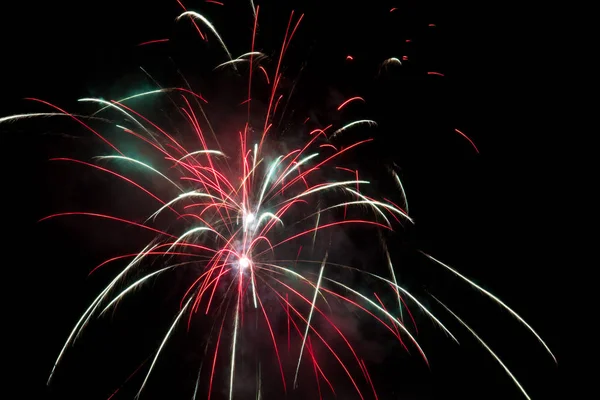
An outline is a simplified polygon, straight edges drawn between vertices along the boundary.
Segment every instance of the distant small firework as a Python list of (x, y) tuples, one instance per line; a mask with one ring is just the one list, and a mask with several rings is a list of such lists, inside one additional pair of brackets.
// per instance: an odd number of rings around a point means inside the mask
[[(292, 150), (280, 151), (272, 144), (273, 120), (281, 98), (282, 60), (303, 18), (291, 13), (275, 69), (271, 74), (260, 63), (269, 57), (255, 49), (260, 7), (251, 2), (254, 20), (250, 52), (234, 58), (213, 24), (203, 15), (189, 10), (178, 0), (183, 12), (176, 20), (189, 19), (203, 39), (212, 33), (229, 58), (214, 68), (237, 68), (242, 65), (248, 66), (247, 122), (239, 128), (236, 145), (220, 143), (202, 107), (209, 101), (189, 87), (161, 88), (117, 100), (86, 98), (79, 101), (98, 104), (99, 109), (91, 116), (72, 114), (46, 101), (33, 99), (53, 109), (50, 113), (21, 114), (1, 118), (0, 123), (35, 117), (68, 116), (97, 136), (113, 154), (96, 158), (91, 162), (67, 158), (52, 159), (101, 171), (125, 182), (148, 196), (147, 201), (157, 207), (144, 222), (92, 212), (68, 212), (50, 215), (41, 220), (64, 216), (82, 216), (107, 219), (155, 233), (156, 237), (141, 250), (107, 260), (92, 271), (118, 260), (130, 260), (93, 301), (76, 323), (58, 357), (48, 380), (49, 384), (68, 347), (72, 345), (92, 318), (102, 316), (138, 288), (174, 270), (194, 267), (198, 273), (183, 295), (180, 309), (149, 362), (137, 396), (142, 394), (155, 367), (179, 324), (189, 327), (194, 316), (207, 315), (214, 323), (214, 336), (206, 356), (209, 367), (207, 393), (201, 393), (197, 382), (192, 398), (211, 397), (215, 389), (215, 375), (227, 376), (229, 400), (236, 394), (236, 368), (239, 363), (241, 338), (249, 328), (241, 323), (245, 318), (257, 318), (256, 326), (272, 344), (272, 355), (279, 371), (283, 391), (295, 390), (303, 364), (312, 371), (321, 397), (326, 390), (335, 393), (322, 357), (335, 362), (361, 399), (379, 397), (365, 363), (335, 319), (329, 302), (336, 301), (365, 313), (397, 339), (401, 347), (416, 349), (428, 365), (425, 351), (416, 339), (417, 325), (408, 305), (427, 315), (455, 342), (459, 340), (421, 301), (398, 282), (387, 246), (382, 242), (389, 275), (385, 276), (332, 262), (328, 256), (334, 249), (327, 248), (318, 258), (303, 251), (302, 244), (330, 240), (333, 229), (352, 225), (383, 231), (392, 231), (399, 223), (413, 224), (404, 187), (397, 172), (390, 168), (391, 178), (399, 191), (401, 200), (398, 204), (370, 192), (368, 183), (359, 171), (343, 164), (341, 156), (360, 153), (373, 139), (365, 138), (344, 147), (334, 141), (348, 130), (367, 130), (377, 124), (371, 120), (346, 121), (338, 126), (317, 127), (307, 132), (308, 117), (297, 129), (306, 133), (300, 146), (288, 145)], [(180, 100), (179, 108), (196, 138), (195, 147), (189, 147), (128, 104), (129, 100), (170, 94)], [(85, 122), (92, 118), (107, 122), (95, 115), (111, 112), (124, 119), (117, 127), (123, 134), (139, 140), (140, 146), (148, 146), (167, 163), (163, 169), (126, 154), (126, 150), (107, 139)], [(349, 270), (362, 274), (383, 285), (394, 299), (394, 307), (386, 307), (376, 292), (365, 294), (348, 282), (333, 277), (336, 270)], [(271, 86), (264, 123), (258, 128), (250, 125), (252, 84), (254, 78)], [(140, 183), (109, 168), (114, 163), (128, 165), (164, 181), (172, 189), (166, 193), (153, 193)], [(533, 328), (498, 298), (449, 266), (426, 254), (434, 263), (449, 271), (505, 309), (532, 333), (555, 361), (554, 355)], [(277, 341), (273, 325), (276, 313), (284, 313), (287, 329), (287, 357), (296, 356), (293, 368), (282, 361), (284, 347)], [(526, 391), (496, 354), (469, 326), (444, 304), (433, 297), (472, 334), (503, 368), (525, 397), (529, 398)], [(324, 325), (344, 342), (351, 357), (341, 356), (323, 333)], [(342, 101), (336, 109), (340, 112), (366, 101), (357, 96)], [(277, 254), (283, 246), (297, 253), (295, 260), (282, 260)], [(399, 58), (389, 58), (382, 64), (403, 66)], [(259, 367), (256, 390), (260, 399), (262, 386)], [(168, 43), (169, 39), (146, 41), (138, 45)], [(221, 365), (219, 356), (228, 352), (228, 364)], [(149, 264), (148, 259), (160, 257), (164, 262)], [(456, 129), (478, 151), (472, 140)], [(299, 261), (313, 269), (297, 267)], [(427, 72), (431, 75), (444, 76), (438, 72)], [(167, 217), (172, 223), (160, 224)], [(325, 350), (317, 355), (316, 346)], [(206, 0), (219, 6), (224, 3)]]

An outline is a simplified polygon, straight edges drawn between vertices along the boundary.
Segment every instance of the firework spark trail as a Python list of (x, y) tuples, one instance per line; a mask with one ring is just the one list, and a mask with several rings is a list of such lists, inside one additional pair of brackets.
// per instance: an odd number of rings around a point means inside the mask
[(124, 277), (126, 273), (138, 263), (144, 256), (148, 252), (153, 250), (157, 246), (152, 247), (148, 245), (114, 278), (111, 282), (94, 300), (82, 315), (75, 325), (63, 347), (53, 367), (47, 382), (47, 384), (50, 384), (56, 369), (62, 358), (67, 347), (73, 343), (77, 338), (82, 329), (87, 323), (91, 314), (92, 316), (100, 303), (105, 299), (106, 295), (115, 285), (119, 281)]
[(386, 66), (392, 64), (397, 64), (401, 66), (402, 66), (402, 63), (398, 58), (394, 57), (393, 57), (386, 60), (382, 63), (382, 66)]
[(212, 389), (214, 375), (217, 358), (219, 347), (220, 342), (221, 340), (223, 327), (225, 322), (225, 315), (222, 320), (221, 324), (217, 338), (217, 342), (215, 346), (215, 350), (213, 358), (210, 377), (209, 384), (209, 388), (207, 398), (207, 400), (210, 400)]
[[(387, 261), (388, 266), (391, 274), (394, 285), (397, 287), (398, 285), (395, 274), (394, 269), (389, 252), (387, 248), (388, 247), (384, 245), (384, 249)], [(403, 320), (402, 305), (399, 292), (397, 291), (396, 291), (398, 303), (400, 319)]]
[[(106, 172), (123, 180), (136, 187), (142, 191), (147, 194), (155, 200), (165, 205), (166, 203), (161, 199), (154, 194), (137, 183), (135, 181), (115, 172), (97, 165), (74, 159), (66, 158), (53, 158), (49, 161), (66, 161), (88, 166), (104, 172)], [(166, 207), (170, 209), (179, 216), (181, 215), (178, 212), (169, 206)]]
[[(361, 399), (364, 400), (362, 393), (356, 382), (348, 368), (337, 353), (333, 349), (326, 339), (311, 325), (307, 324), (313, 332), (325, 347), (329, 350), (332, 355), (337, 361), (345, 372), (351, 382), (356, 390)], [(309, 321), (304, 317), (301, 312), (291, 305), (289, 305), (290, 309), (303, 321), (306, 323)], [(274, 294), (282, 300), (285, 298), (276, 290), (270, 285), (266, 283), (267, 286), (273, 290)]]
[(319, 395), (319, 399), (322, 400), (322, 396), (319, 378), (319, 374), (317, 369), (317, 365), (318, 365), (313, 353), (313, 349), (312, 344), (310, 337), (308, 339), (308, 346), (307, 348), (309, 352), (309, 354), (313, 363), (313, 368), (315, 375), (317, 386), (318, 391)]
[(163, 339), (159, 347), (156, 352), (156, 354), (145, 377), (143, 382), (135, 398), (139, 398), (143, 390), (152, 371), (157, 360), (161, 353), (161, 352), (181, 317), (186, 311), (191, 302), (193, 298), (190, 298), (185, 305), (180, 311), (177, 315)]
[(415, 329), (415, 331), (418, 335), (418, 327), (416, 322), (411, 312), (406, 303), (400, 295), (398, 290), (396, 286), (390, 284), (390, 286), (394, 291), (398, 297), (399, 297), (411, 320)]
[(372, 120), (359, 120), (347, 124), (341, 128), (340, 128), (334, 132), (331, 136), (331, 138), (335, 138), (336, 136), (353, 127), (358, 125), (365, 124), (371, 126), (377, 126), (376, 122)]
[(234, 321), (234, 327), (233, 340), (231, 354), (230, 378), (229, 389), (229, 399), (231, 400), (233, 399), (234, 379), (235, 363), (236, 345), (237, 337), (239, 322), (239, 312), (240, 304), (239, 306), (239, 299), (236, 306)]
[(128, 220), (107, 215), (100, 214), (96, 213), (84, 212), (67, 212), (63, 213), (59, 213), (50, 215), (43, 218), (37, 222), (41, 222), (53, 218), (63, 216), (80, 215), (91, 216), (113, 220), (121, 222), (142, 228), (146, 229), (150, 231), (176, 239), (176, 237), (165, 232), (151, 227)]
[[(179, 20), (187, 16), (191, 17), (193, 19), (197, 19), (204, 23), (213, 33), (216, 36), (225, 52), (226, 52), (230, 60), (234, 60), (229, 50), (223, 41), (223, 40), (212, 24), (205, 17), (200, 14), (196, 12), (190, 11), (186, 11), (176, 18)], [(235, 64), (234, 67), (235, 69)]]
[(259, 146), (259, 152), (262, 148), (267, 131), (268, 131), (267, 126), (270, 120), (272, 104), (281, 76), (279, 72), (280, 71), (281, 63), (285, 53), (287, 46), (291, 41), (293, 37), (295, 32), (303, 18), (303, 15), (299, 18), (288, 39), (288, 35), (289, 31), (294, 15), (294, 11), (292, 11), (288, 23), (284, 37), (278, 61), (275, 73), (272, 80), (273, 84), (271, 93), (269, 101), (269, 105), (266, 114), (264, 127)]
[(526, 327), (536, 338), (539, 342), (545, 349), (548, 354), (552, 357), (555, 363), (557, 363), (557, 359), (547, 345), (535, 330), (519, 315), (498, 298), (491, 293), (475, 283), (457, 271), (445, 264), (429, 255), (423, 252), (420, 252), (428, 258), (451, 272), (490, 298), (499, 305), (505, 309), (514, 317)]
[(116, 396), (121, 389), (133, 378), (146, 363), (151, 357), (151, 355), (150, 355), (135, 369), (119, 387), (107, 398), (107, 400), (111, 400), (114, 396)]
[(161, 43), (169, 42), (169, 39), (155, 39), (157, 40), (152, 40), (143, 42), (137, 45), (140, 46), (145, 46), (145, 45)]
[(431, 295), (433, 299), (437, 301), (441, 305), (463, 326), (476, 338), (479, 342), (494, 358), (498, 362), (527, 399), (532, 400), (522, 386), (511, 372), (505, 365), (501, 360), (483, 340), (461, 319), (451, 310), (443, 303), (438, 299), (435, 296)]
[(269, 330), (269, 332), (273, 342), (273, 346), (275, 351), (277, 360), (278, 362), (284, 388), (284, 392), (287, 392), (287, 390), (284, 372), (275, 337), (266, 311), (259, 296), (258, 299), (259, 303)]
[(479, 155), (479, 150), (471, 138), (470, 138), (465, 134), (461, 131), (457, 129), (455, 129), (455, 133), (456, 132), (466, 139), (472, 146)]
[[(457, 339), (441, 322), (438, 318), (434, 315), (415, 297), (408, 291), (404, 288), (381, 276), (366, 271), (351, 267), (345, 267), (373, 277), (387, 283), (397, 290), (401, 291), (405, 294), (428, 316), (447, 334), (457, 343), (460, 343)], [(354, 293), (376, 307), (379, 310), (386, 316), (390, 318), (404, 330), (405, 330), (404, 325), (399, 323), (394, 317), (367, 297), (338, 281), (327, 278), (326, 279)]]
[(130, 285), (125, 289), (118, 295), (113, 298), (99, 314), (101, 317), (109, 308), (115, 304), (128, 293), (134, 289), (138, 287), (147, 280), (164, 272), (175, 267), (176, 266), (170, 266), (158, 270), (147, 275), (141, 278)]
[(105, 122), (110, 122), (105, 119), (87, 115), (72, 114), (58, 113), (30, 113), (28, 114), (19, 114), (3, 117), (0, 118), (0, 123), (11, 122), (15, 122), (21, 120), (36, 118), (41, 117), (55, 117), (59, 116), (64, 117), (75, 117), (81, 119), (93, 119)]
[(348, 99), (338, 106), (337, 111), (338, 111), (342, 110), (345, 106), (354, 101), (359, 101), (363, 102), (365, 101), (362, 97), (358, 96), (356, 96)]
[[(378, 302), (382, 307), (383, 309), (387, 311), (387, 310), (383, 302), (377, 294), (375, 291), (373, 294), (375, 298), (376, 298)], [(401, 340), (400, 337), (400, 333), (396, 325), (391, 321), (394, 327), (394, 330), (398, 339)], [(400, 318), (401, 320), (403, 319), (401, 318)]]
[[(324, 278), (327, 280), (340, 286), (358, 296), (374, 307), (396, 323), (398, 327), (400, 327), (411, 340), (416, 347), (426, 363), (429, 365), (429, 362), (423, 350), (417, 341), (414, 337), (405, 327), (399, 320), (380, 306), (374, 301), (368, 297), (340, 282), (329, 278)], [(436, 319), (436, 320), (441, 327), (458, 343), (458, 341), (450, 331)]]
[(194, 387), (194, 392), (192, 398), (192, 400), (196, 400), (197, 395), (200, 382), (202, 369), (203, 363), (201, 363), (199, 369)]
[[(196, 29), (196, 30), (201, 38), (201, 39), (206, 41), (208, 40), (207, 38), (200, 29), (198, 25), (194, 19), (192, 19), (192, 23)], [(184, 11), (187, 11), (187, 9), (180, 0), (176, 0), (177, 2)]]
[[(332, 384), (323, 371), (318, 361), (317, 360), (313, 349), (314, 349), (310, 336), (309, 335), (308, 340), (309, 345), (307, 346), (307, 350), (308, 350), (314, 365), (323, 379), (328, 385), (334, 395), (335, 395), (335, 390)], [(291, 321), (292, 324), (299, 337), (303, 337), (302, 332), (297, 323), (294, 321), (289, 313), (289, 307), (290, 307), (287, 297), (284, 302), (285, 302), (285, 308), (287, 309), (286, 314), (288, 317), (288, 321)]]
[(392, 170), (392, 174), (401, 192), (403, 200), (404, 207), (406, 211), (407, 215), (409, 213), (408, 202), (407, 196), (404, 187), (400, 178), (396, 172)]
[(327, 258), (327, 254), (326, 254), (320, 269), (319, 275), (315, 289), (315, 291), (310, 311), (308, 316), (306, 330), (303, 339), (300, 351), (298, 362), (296, 369), (293, 386), (295, 389), (297, 386), (297, 380), (298, 374), (303, 352), (310, 327), (310, 323), (315, 306), (325, 266)]
[(113, 159), (122, 160), (134, 163), (140, 165), (145, 168), (159, 175), (165, 179), (179, 190), (183, 192), (184, 190), (178, 185), (166, 176), (159, 171), (155, 169), (149, 165), (140, 161), (129, 157), (117, 156), (100, 156), (96, 159), (103, 160), (108, 160)]
[[(393, 333), (392, 329), (379, 318), (364, 307), (346, 297), (326, 288), (321, 288), (320, 290), (337, 297), (359, 308), (374, 318)], [(359, 360), (353, 348), (343, 334), (325, 313), (315, 306), (314, 309), (325, 318), (328, 323), (335, 329), (347, 345), (355, 357), (358, 362)], [(308, 279), (302, 275), (297, 273), (290, 269), (274, 264), (265, 264), (266, 266), (280, 270), (290, 274), (309, 284), (313, 289), (317, 286)], [(280, 280), (272, 278), (292, 293), (296, 294), (300, 298), (312, 306), (312, 302), (288, 285), (287, 285)], [(286, 297), (286, 314), (289, 315), (289, 302)], [(402, 340), (398, 337), (403, 347), (408, 351)], [(322, 295), (323, 300), (327, 301), (324, 295)]]
[[(257, 8), (254, 12), (254, 25), (253, 29), (251, 47), (249, 64), (250, 64), (249, 70), (248, 95), (247, 97), (248, 101), (248, 107), (247, 124), (250, 120), (250, 116), (251, 104), (250, 105), (251, 96), (252, 78), (253, 72), (253, 60), (255, 44), (256, 35), (258, 22), (258, 15), (259, 9)], [(256, 155), (256, 150), (255, 150), (253, 159), (255, 163)], [(244, 141), (246, 142), (247, 137), (244, 137)], [(261, 67), (265, 74), (267, 72)], [(267, 75), (267, 82), (268, 80), (268, 73)], [(244, 132), (246, 133), (246, 129)], [(254, 4), (253, 7), (254, 10)]]
[[(126, 258), (135, 257), (139, 254), (137, 253), (131, 253), (129, 254), (125, 254), (113, 257), (104, 261), (95, 267), (89, 272), (88, 276), (90, 276), (99, 269), (104, 266), (112, 262)], [(165, 256), (169, 255), (173, 256), (177, 255), (186, 256), (194, 256), (198, 257), (199, 255), (195, 253), (175, 252), (171, 252), (153, 251), (146, 254), (147, 255), (158, 255)], [(205, 247), (189, 244), (187, 246), (196, 247), (199, 249), (210, 251), (213, 250)], [(156, 249), (170, 245), (171, 243), (161, 245), (157, 246)]]
[[(26, 98), (26, 100), (30, 100), (44, 104), (60, 112), (76, 121), (98, 137), (100, 139), (114, 150), (118, 152), (121, 155), (125, 155), (109, 141), (95, 130), (91, 128), (88, 124), (85, 123), (75, 115), (70, 113), (59, 107), (46, 101), (34, 98)], [(5, 120), (15, 120), (14, 116), (10, 117), (6, 117)]]
[[(174, 91), (178, 91), (190, 94), (206, 103), (209, 103), (202, 96), (190, 90), (185, 89), (176, 87), (172, 88), (165, 88), (159, 87), (161, 88), (145, 92), (137, 93), (133, 95), (123, 98), (116, 100), (117, 103), (123, 103), (130, 100), (147, 96), (155, 94), (159, 94), (168, 93)], [(84, 99), (79, 99), (80, 102), (91, 101), (100, 103), (104, 102), (105, 106), (99, 109), (90, 115), (93, 116), (115, 105), (113, 103), (107, 102), (101, 99), (86, 98)], [(148, 75), (148, 73), (143, 69), (141, 70)], [(130, 116), (131, 119), (135, 119), (134, 118)]]

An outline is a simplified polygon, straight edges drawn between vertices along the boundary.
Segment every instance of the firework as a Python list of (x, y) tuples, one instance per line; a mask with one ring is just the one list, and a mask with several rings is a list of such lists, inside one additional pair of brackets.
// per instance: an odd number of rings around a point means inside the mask
[[(399, 224), (412, 224), (405, 191), (399, 175), (392, 169), (390, 178), (400, 191), (401, 206), (370, 191), (368, 180), (360, 179), (359, 171), (343, 165), (344, 156), (358, 152), (373, 140), (367, 137), (344, 147), (335, 142), (348, 130), (367, 129), (377, 124), (371, 120), (347, 121), (339, 126), (316, 127), (303, 133), (301, 145), (278, 146), (273, 139), (273, 119), (281, 100), (282, 60), (303, 18), (291, 14), (274, 71), (271, 75), (261, 62), (269, 57), (254, 49), (261, 7), (252, 4), (254, 27), (249, 52), (234, 59), (216, 27), (204, 15), (184, 9), (177, 20), (190, 19), (203, 40), (212, 34), (229, 59), (215, 68), (231, 68), (239, 75), (242, 65), (248, 66), (248, 112), (248, 122), (238, 130), (235, 145), (224, 145), (212, 128), (203, 107), (208, 101), (189, 87), (162, 88), (111, 101), (88, 98), (79, 101), (97, 104), (99, 109), (91, 116), (72, 114), (46, 101), (32, 98), (54, 110), (47, 113), (23, 114), (0, 118), (1, 123), (32, 117), (67, 116), (97, 136), (114, 155), (97, 157), (91, 162), (67, 158), (52, 159), (95, 169), (124, 181), (147, 195), (156, 208), (143, 222), (91, 212), (69, 212), (46, 216), (43, 220), (71, 215), (108, 219), (155, 233), (156, 237), (140, 251), (107, 260), (92, 271), (118, 260), (130, 260), (92, 302), (76, 323), (59, 354), (48, 380), (49, 385), (65, 353), (92, 319), (103, 315), (143, 285), (174, 270), (194, 267), (198, 272), (182, 296), (180, 309), (148, 363), (137, 396), (141, 395), (175, 330), (181, 325), (189, 327), (194, 317), (207, 317), (214, 323), (213, 338), (207, 342), (206, 356), (209, 364), (207, 399), (213, 394), (216, 374), (227, 375), (229, 399), (234, 398), (241, 339), (248, 328), (243, 321), (248, 318), (256, 319), (255, 329), (263, 330), (270, 340), (284, 391), (294, 390), (298, 384), (301, 367), (305, 364), (314, 374), (320, 397), (327, 388), (335, 393), (322, 359), (334, 360), (361, 399), (377, 397), (377, 392), (365, 363), (335, 320), (330, 302), (336, 301), (363, 312), (394, 336), (401, 347), (416, 349), (428, 365), (428, 358), (416, 338), (417, 326), (410, 307), (428, 315), (454, 342), (459, 340), (420, 300), (399, 283), (387, 246), (382, 246), (389, 273), (386, 277), (329, 261), (327, 245), (338, 230), (353, 225), (377, 231), (393, 231)], [(130, 100), (151, 96), (172, 96), (180, 101), (179, 109), (196, 139), (192, 148), (129, 105)], [(164, 160), (164, 168), (151, 165), (126, 153), (118, 144), (108, 140), (88, 123), (90, 119), (111, 122), (96, 115), (109, 112), (124, 119), (116, 126), (123, 134), (134, 138)], [(393, 308), (386, 307), (377, 294), (367, 295), (329, 272), (342, 269), (359, 273), (386, 287), (395, 300)], [(255, 72), (271, 87), (266, 112), (259, 130), (250, 125), (252, 81)], [(163, 193), (153, 193), (140, 183), (111, 169), (113, 162), (127, 165), (163, 180), (170, 188)], [(451, 272), (507, 310), (535, 336), (553, 358), (553, 354), (537, 333), (514, 311), (496, 297), (452, 268), (427, 255), (436, 264)], [(277, 340), (273, 324), (276, 312), (285, 315), (287, 330), (287, 354), (296, 358), (293, 368), (284, 368), (282, 344)], [(480, 342), (500, 364), (525, 396), (529, 397), (519, 382), (487, 344), (465, 323), (439, 300), (434, 298)], [(333, 331), (351, 357), (342, 357), (323, 330)], [(356, 96), (339, 103), (338, 112), (352, 102), (364, 103), (366, 99)], [(159, 268), (149, 266), (148, 260), (159, 257), (162, 261)], [(228, 364), (219, 366), (220, 354), (228, 352)], [(398, 58), (389, 58), (382, 65), (403, 64)], [(155, 39), (138, 45), (165, 43), (170, 39)], [(296, 253), (295, 259), (282, 260), (279, 254)], [(261, 392), (261, 368), (259, 363), (257, 397)], [(462, 131), (456, 130), (479, 152), (474, 143)], [(192, 397), (201, 396), (198, 381)], [(298, 268), (299, 262), (314, 268)], [(322, 348), (325, 353), (317, 354), (316, 347)], [(439, 71), (429, 75), (443, 76)]]

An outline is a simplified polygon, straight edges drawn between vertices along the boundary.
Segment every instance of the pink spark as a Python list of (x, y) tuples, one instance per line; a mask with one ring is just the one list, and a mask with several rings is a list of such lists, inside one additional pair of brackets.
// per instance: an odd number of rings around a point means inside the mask
[(465, 134), (459, 130), (457, 129), (455, 129), (455, 132), (459, 133), (462, 136), (470, 142), (470, 143), (473, 147), (478, 154), (480, 152), (472, 140)]
[(365, 101), (362, 97), (356, 96), (357, 97), (353, 97), (345, 101), (341, 104), (338, 106), (337, 110), (339, 111), (348, 104), (353, 101), (360, 101), (365, 102)]
[(142, 46), (151, 44), (160, 43), (169, 42), (169, 39), (158, 39), (156, 40), (152, 40), (140, 43), (138, 46)]

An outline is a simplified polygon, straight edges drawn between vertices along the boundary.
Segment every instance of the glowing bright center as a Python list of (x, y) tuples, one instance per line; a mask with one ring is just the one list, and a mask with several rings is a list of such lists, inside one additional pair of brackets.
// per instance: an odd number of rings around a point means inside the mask
[(255, 219), (255, 215), (252, 213), (247, 213), (244, 218), (244, 224), (247, 226), (252, 223)]
[(240, 268), (244, 269), (250, 266), (250, 260), (245, 256), (240, 257), (238, 264), (239, 263)]

